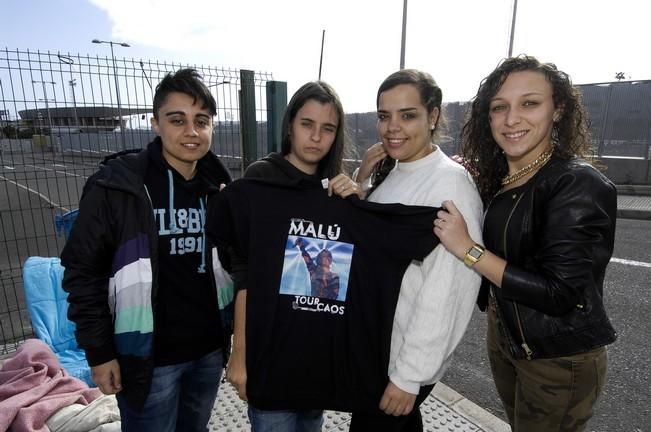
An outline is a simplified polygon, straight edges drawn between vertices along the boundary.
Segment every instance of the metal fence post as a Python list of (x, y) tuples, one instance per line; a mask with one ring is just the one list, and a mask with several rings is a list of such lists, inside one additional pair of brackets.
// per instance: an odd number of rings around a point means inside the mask
[(281, 135), (282, 121), (287, 104), (287, 83), (280, 81), (269, 81), (266, 85), (267, 115), (267, 152), (280, 152), (282, 139)]
[(605, 140), (607, 127), (608, 127), (609, 114), (613, 87), (613, 83), (609, 84), (607, 98), (605, 106), (603, 121), (600, 134), (601, 134), (598, 149), (597, 156), (601, 157), (605, 153), (606, 144)]
[(255, 97), (255, 90), (254, 71), (248, 70), (240, 70), (240, 80), (241, 84), (240, 95), (240, 123), (242, 142), (242, 168), (243, 172), (253, 161), (257, 160), (257, 131)]

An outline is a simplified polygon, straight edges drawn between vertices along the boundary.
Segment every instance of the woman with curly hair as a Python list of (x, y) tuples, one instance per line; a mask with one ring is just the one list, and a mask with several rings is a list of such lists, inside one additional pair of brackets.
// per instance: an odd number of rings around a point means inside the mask
[(521, 56), (504, 60), (481, 84), (472, 104), (470, 115), (463, 129), (463, 157), (476, 178), (480, 193), (486, 205), (482, 246), (469, 235), (463, 218), (452, 201), (444, 202), (445, 211), (439, 212), (434, 231), (448, 250), (484, 277), (477, 304), (488, 316), (487, 348), (494, 380), (513, 431), (583, 431), (606, 379), (607, 357), (605, 346), (616, 340), (616, 333), (609, 321), (603, 302), (603, 286), (605, 271), (613, 250), (616, 216), (616, 190), (613, 184), (585, 160), (589, 157), (590, 141), (586, 116), (580, 96), (567, 75), (549, 63), (542, 63), (533, 57)]

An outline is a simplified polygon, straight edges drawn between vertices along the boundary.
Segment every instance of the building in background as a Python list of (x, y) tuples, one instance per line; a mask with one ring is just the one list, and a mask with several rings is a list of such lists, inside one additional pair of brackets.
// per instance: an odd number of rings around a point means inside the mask
[(142, 120), (152, 116), (151, 109), (130, 108), (121, 108), (122, 118), (118, 112), (118, 108), (106, 106), (92, 106), (90, 107), (63, 107), (28, 109), (19, 111), (21, 126), (31, 127), (37, 130), (51, 129), (53, 133), (88, 133), (109, 132), (124, 128), (131, 129), (129, 122), (131, 116), (141, 116)]

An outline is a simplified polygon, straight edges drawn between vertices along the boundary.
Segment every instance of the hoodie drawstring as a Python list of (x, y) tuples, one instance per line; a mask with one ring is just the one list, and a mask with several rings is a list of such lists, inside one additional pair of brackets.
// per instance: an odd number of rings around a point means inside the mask
[[(169, 195), (170, 232), (172, 234), (177, 234), (183, 232), (183, 230), (177, 227), (174, 205), (174, 184), (172, 171), (168, 169)], [(197, 273), (205, 273), (206, 253), (205, 215), (205, 208), (204, 199), (200, 197), (199, 200), (200, 207), (201, 229), (202, 234), (201, 263), (197, 269)]]
[(200, 214), (201, 219), (202, 223), (201, 222), (202, 242), (202, 258), (201, 263), (197, 270), (199, 274), (200, 273), (205, 273), (206, 253), (206, 247), (205, 220), (205, 209), (204, 200), (201, 198), (199, 198), (200, 208), (201, 209)]
[(173, 234), (177, 234), (183, 231), (177, 227), (175, 214), (174, 203), (174, 186), (173, 175), (172, 171), (168, 168), (168, 180), (169, 186), (168, 190), (169, 194), (169, 205), (170, 227), (170, 232)]

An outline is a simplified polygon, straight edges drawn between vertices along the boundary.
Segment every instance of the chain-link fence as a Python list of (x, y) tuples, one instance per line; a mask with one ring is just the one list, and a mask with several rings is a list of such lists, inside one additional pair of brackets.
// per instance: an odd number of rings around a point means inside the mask
[[(103, 157), (123, 149), (141, 148), (153, 138), (150, 126), (154, 88), (165, 74), (187, 66), (197, 69), (213, 93), (218, 106), (213, 135), (213, 150), (232, 171), (236, 178), (240, 175), (245, 164), (267, 153), (282, 115), (280, 105), (271, 101), (271, 74), (210, 66), (74, 54), (0, 49), (0, 354), (4, 344), (12, 344), (33, 334), (24, 305), (21, 266), (28, 256), (58, 256), (64, 242), (62, 232), (56, 233), (55, 220), (64, 221), (66, 213), (76, 208), (83, 185)], [(636, 160), (628, 163), (645, 162), (646, 172), (632, 178), (648, 178), (648, 161), (651, 157), (651, 80), (583, 85), (577, 86), (582, 93), (590, 118), (595, 153), (600, 156)], [(445, 103), (443, 111), (446, 115), (439, 143), (447, 154), (456, 154), (460, 147), (460, 133), (468, 108), (468, 102)], [(367, 147), (377, 141), (376, 112), (347, 114), (346, 121), (354, 144), (360, 157)], [(277, 106), (276, 113), (267, 107)]]
[(248, 157), (262, 156), (267, 150), (267, 119), (266, 86), (272, 78), (270, 74), (217, 67), (145, 60), (4, 49), (0, 55), (0, 354), (33, 333), (25, 308), (21, 272), (25, 259), (30, 256), (58, 256), (64, 243), (62, 232), (56, 232), (55, 221), (64, 222), (66, 213), (76, 207), (85, 181), (96, 170), (102, 158), (117, 151), (143, 147), (155, 137), (150, 128), (154, 90), (158, 82), (168, 73), (186, 67), (196, 68), (212, 92), (218, 104), (212, 149), (238, 178), (243, 166), (242, 135), (240, 126), (243, 107), (240, 98), (243, 75), (252, 84), (246, 91), (255, 94), (254, 107), (246, 108), (254, 112), (257, 154)]

